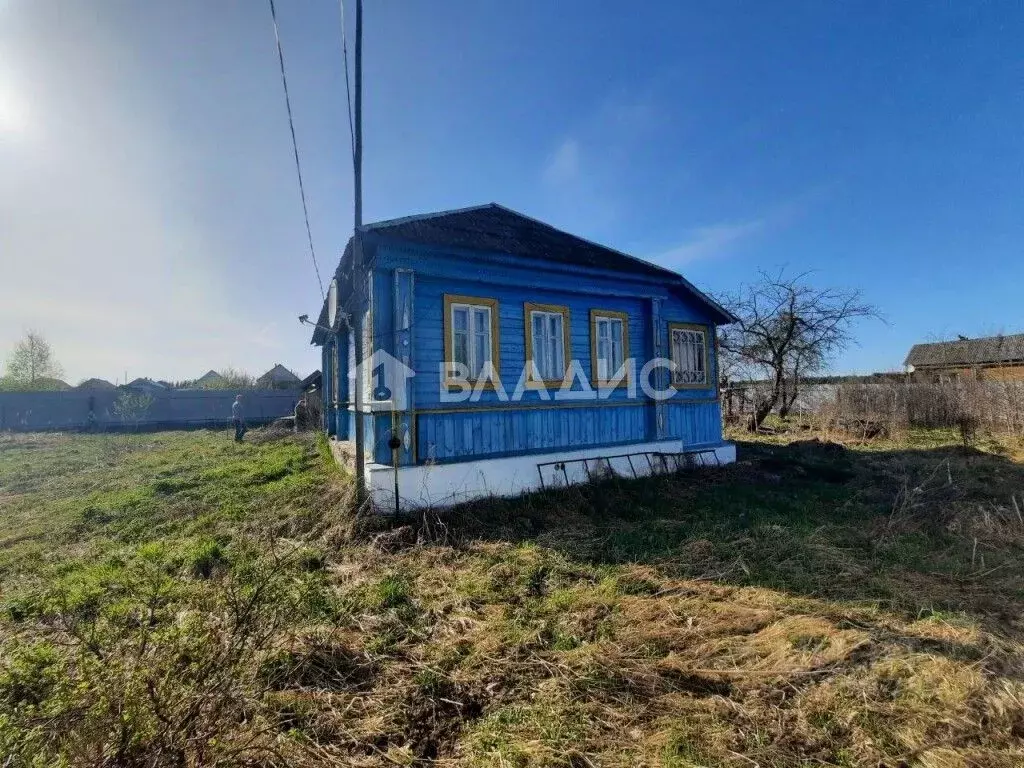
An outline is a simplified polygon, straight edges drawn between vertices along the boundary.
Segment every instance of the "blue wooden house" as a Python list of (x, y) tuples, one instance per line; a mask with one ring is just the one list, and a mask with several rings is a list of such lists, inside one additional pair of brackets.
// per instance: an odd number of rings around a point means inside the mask
[[(504, 495), (611, 474), (637, 476), (676, 467), (681, 458), (698, 456), (700, 463), (734, 461), (735, 447), (723, 441), (717, 387), (716, 326), (734, 321), (728, 312), (677, 273), (586, 240), (496, 204), (366, 224), (361, 237), (366, 285), (353, 285), (351, 241), (335, 273), (311, 342), (322, 347), (325, 426), (338, 455), (348, 452), (356, 418), (365, 421), (367, 485), (382, 504), (392, 504), (396, 479), (403, 506), (443, 504), (487, 494)], [(350, 321), (356, 311), (363, 313), (363, 339), (355, 340)], [(365, 363), (354, 372), (355, 344), (361, 342)]]

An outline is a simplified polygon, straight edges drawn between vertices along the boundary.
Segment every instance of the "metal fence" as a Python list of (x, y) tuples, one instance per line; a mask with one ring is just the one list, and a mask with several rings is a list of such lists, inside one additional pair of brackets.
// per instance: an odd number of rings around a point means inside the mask
[[(123, 391), (91, 390), (73, 390), (56, 392), (14, 392), (0, 393), (0, 430), (29, 431), (93, 429), (97, 430), (182, 428), (223, 426), (231, 422), (231, 405), (237, 393), (231, 390), (172, 390), (148, 394), (152, 399), (144, 409), (140, 409), (128, 419), (122, 418), (115, 406)], [(245, 390), (243, 394), (243, 413), (248, 424), (264, 424), (293, 413), (294, 405), (301, 396), (299, 390)]]

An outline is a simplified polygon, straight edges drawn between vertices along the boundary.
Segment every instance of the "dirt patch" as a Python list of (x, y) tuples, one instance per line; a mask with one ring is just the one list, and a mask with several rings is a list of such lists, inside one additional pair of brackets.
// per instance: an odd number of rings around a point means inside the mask
[(484, 711), (481, 700), (468, 691), (454, 686), (442, 685), (428, 692), (421, 689), (415, 690), (408, 698), (405, 709), (407, 721), (405, 732), (409, 747), (416, 758), (423, 760), (433, 760), (451, 753), (459, 734), (467, 724), (481, 717)]
[(338, 639), (328, 636), (300, 639), (289, 647), (276, 650), (261, 664), (260, 674), (270, 688), (280, 690), (299, 688), (338, 692), (366, 690), (372, 688), (376, 670), (375, 664), (364, 655)]

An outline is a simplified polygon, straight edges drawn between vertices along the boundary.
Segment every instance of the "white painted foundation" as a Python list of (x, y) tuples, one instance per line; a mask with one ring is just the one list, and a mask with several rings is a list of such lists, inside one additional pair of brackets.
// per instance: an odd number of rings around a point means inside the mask
[[(512, 496), (541, 489), (538, 464), (600, 458), (618, 454), (677, 453), (685, 450), (680, 440), (673, 440), (620, 446), (567, 451), (445, 464), (408, 466), (397, 469), (400, 508), (406, 510), (430, 507), (441, 507), (489, 496)], [(395, 468), (369, 462), (366, 466), (366, 482), (375, 503), (384, 511), (394, 510)], [(592, 477), (611, 474), (632, 479), (634, 468), (637, 477), (664, 471), (655, 459), (650, 466), (643, 456), (632, 456), (633, 470), (625, 457), (604, 462), (588, 461)], [(546, 488), (566, 486), (566, 474), (570, 484), (587, 483), (588, 475), (582, 463), (567, 465), (564, 470), (549, 465), (542, 468)], [(713, 448), (720, 465), (736, 462), (735, 444), (724, 443)], [(696, 457), (696, 461), (714, 465), (714, 461), (709, 455)]]

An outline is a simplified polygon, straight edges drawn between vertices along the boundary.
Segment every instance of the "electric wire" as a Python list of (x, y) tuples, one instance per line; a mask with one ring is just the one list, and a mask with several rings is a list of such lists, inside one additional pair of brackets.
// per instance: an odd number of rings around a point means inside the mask
[(349, 72), (349, 59), (347, 49), (347, 45), (346, 22), (344, 0), (339, 0), (339, 8), (342, 44), (342, 48), (344, 63), (344, 71), (347, 101), (347, 113), (350, 132), (350, 143), (352, 159), (354, 164), (355, 158), (353, 111)]
[(286, 74), (283, 51), (276, 14), (274, 0), (269, 0), (270, 11), (272, 18), (278, 54), (286, 107), (293, 147), (294, 157), (302, 206), (310, 253), (323, 301), (326, 297), (315, 253), (310, 224), (306, 194), (305, 194), (299, 154)]

